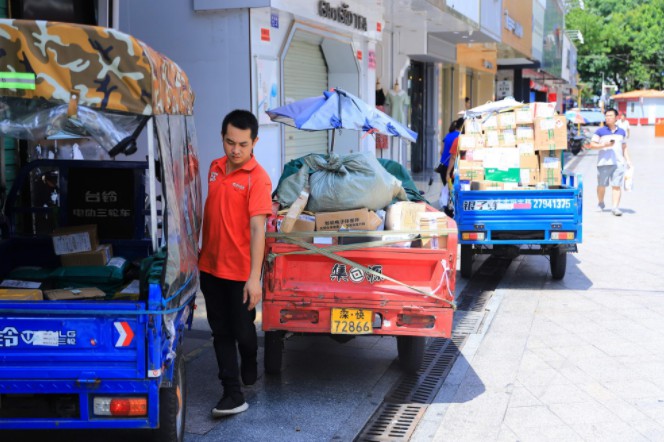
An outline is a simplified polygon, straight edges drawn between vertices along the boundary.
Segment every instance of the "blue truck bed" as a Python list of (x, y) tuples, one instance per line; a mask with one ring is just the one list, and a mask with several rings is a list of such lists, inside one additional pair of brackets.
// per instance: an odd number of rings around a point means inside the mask
[(582, 205), (583, 187), (581, 177), (563, 172), (562, 185), (549, 189), (501, 190), (461, 190), (459, 179), (455, 181), (454, 195), (455, 199), (455, 220), (458, 226), (461, 249), (461, 272), (464, 277), (471, 277), (473, 256), (479, 254), (546, 254), (550, 256), (552, 274), (555, 279), (564, 278), (566, 255), (568, 251), (577, 251), (576, 247), (582, 240)]

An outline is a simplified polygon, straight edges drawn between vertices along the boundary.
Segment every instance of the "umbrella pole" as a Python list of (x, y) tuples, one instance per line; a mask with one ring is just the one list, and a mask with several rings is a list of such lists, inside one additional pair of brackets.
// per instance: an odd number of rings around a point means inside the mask
[(332, 153), (334, 148), (335, 135), (336, 129), (333, 129), (332, 132), (331, 145), (329, 150), (328, 155)]

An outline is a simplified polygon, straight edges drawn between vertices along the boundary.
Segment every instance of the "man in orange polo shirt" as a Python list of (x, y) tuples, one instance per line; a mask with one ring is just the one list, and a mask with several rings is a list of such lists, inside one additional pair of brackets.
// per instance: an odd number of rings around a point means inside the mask
[[(207, 318), (212, 330), (214, 347), (219, 367), (219, 375), (223, 388), (223, 397), (212, 410), (213, 418), (244, 412), (248, 407), (241, 389), (240, 376), (244, 385), (254, 385), (257, 377), (257, 337), (254, 322), (256, 315), (255, 307), (261, 301), (262, 291), (260, 279), (264, 252), (266, 215), (271, 214), (271, 182), (267, 173), (257, 162), (253, 155), (253, 150), (257, 140), (258, 122), (250, 111), (234, 110), (223, 119), (221, 134), (225, 156), (212, 162), (208, 176), (208, 196), (205, 204), (202, 247), (199, 259), (199, 268), (201, 272), (200, 285), (206, 302)], [(238, 367), (238, 349), (242, 367)]]

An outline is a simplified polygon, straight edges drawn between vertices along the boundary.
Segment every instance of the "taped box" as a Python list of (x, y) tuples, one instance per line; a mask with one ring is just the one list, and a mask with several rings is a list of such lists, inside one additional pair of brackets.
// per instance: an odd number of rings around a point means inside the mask
[(540, 171), (539, 182), (543, 182), (547, 184), (547, 186), (562, 185), (562, 167), (561, 158), (554, 156), (542, 156), (540, 159)]
[(386, 230), (417, 230), (419, 226), (417, 218), (418, 213), (422, 213), (426, 211), (426, 205), (422, 203), (418, 203), (405, 201), (400, 201), (388, 206), (386, 211), (385, 226)]
[(62, 227), (54, 230), (52, 234), (52, 238), (54, 247), (54, 251), (56, 255), (62, 255), (74, 253), (86, 252), (96, 250), (98, 246), (97, 225), (81, 225), (79, 226)]
[(87, 288), (65, 289), (50, 290), (44, 291), (44, 297), (49, 300), (72, 300), (105, 298), (105, 293), (101, 290), (94, 287), (89, 287)]
[(534, 112), (535, 108), (534, 103), (529, 105), (525, 105), (515, 110), (515, 119), (517, 124), (532, 124), (534, 120)]
[(112, 247), (110, 244), (104, 244), (98, 246), (95, 250), (87, 252), (82, 252), (63, 255), (60, 256), (61, 265), (64, 267), (87, 266), (103, 266), (107, 265), (113, 256)]
[(516, 126), (516, 115), (514, 111), (506, 111), (498, 114), (498, 127), (502, 129), (514, 129)]
[(459, 179), (463, 181), (464, 180), (472, 181), (475, 180), (484, 180), (484, 168), (483, 161), (476, 161), (460, 160), (458, 169)]
[(534, 126), (535, 140), (535, 150), (555, 150), (566, 149), (567, 145), (567, 135), (566, 118), (563, 116), (557, 116), (549, 118), (536, 118)]
[(12, 289), (2, 288), (0, 291), (0, 300), (5, 301), (39, 301), (43, 300), (43, 295), (41, 290), (37, 289)]
[(355, 230), (376, 230), (383, 220), (375, 213), (364, 208), (355, 210), (331, 212), (320, 212), (315, 214), (315, 226), (317, 231), (337, 231), (342, 229)]

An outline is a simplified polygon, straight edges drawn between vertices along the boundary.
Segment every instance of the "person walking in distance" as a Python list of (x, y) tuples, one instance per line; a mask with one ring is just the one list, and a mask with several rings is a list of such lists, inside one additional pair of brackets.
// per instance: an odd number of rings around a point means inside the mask
[(630, 133), (630, 124), (628, 120), (626, 118), (625, 113), (621, 113), (619, 116), (618, 120), (615, 124), (626, 132), (626, 138), (629, 139), (631, 134)]
[(598, 172), (598, 182), (597, 193), (599, 210), (604, 210), (605, 206), (604, 202), (606, 187), (611, 186), (612, 190), (612, 213), (616, 216), (621, 216), (622, 212), (619, 207), (621, 195), (621, 187), (626, 168), (632, 166), (626, 143), (626, 134), (624, 130), (616, 125), (617, 111), (612, 108), (605, 110), (605, 119), (606, 125), (599, 128), (591, 138), (590, 149), (599, 149), (597, 166)]
[[(211, 329), (223, 394), (216, 406), (211, 410), (213, 418), (231, 415), (245, 411), (248, 407), (241, 389), (240, 376), (245, 386), (253, 385), (257, 378), (257, 336), (254, 321), (256, 317), (255, 307), (261, 301), (262, 291), (260, 278), (264, 253), (266, 215), (271, 214), (271, 197), (272, 185), (268, 174), (256, 161), (253, 151), (258, 139), (258, 122), (251, 112), (243, 110), (234, 110), (223, 119), (221, 130), (222, 143), (225, 156), (214, 160), (211, 164), (208, 176), (208, 194), (204, 210), (202, 246), (199, 259), (200, 283), (206, 305), (208, 321)], [(238, 350), (241, 363), (238, 367)]]

